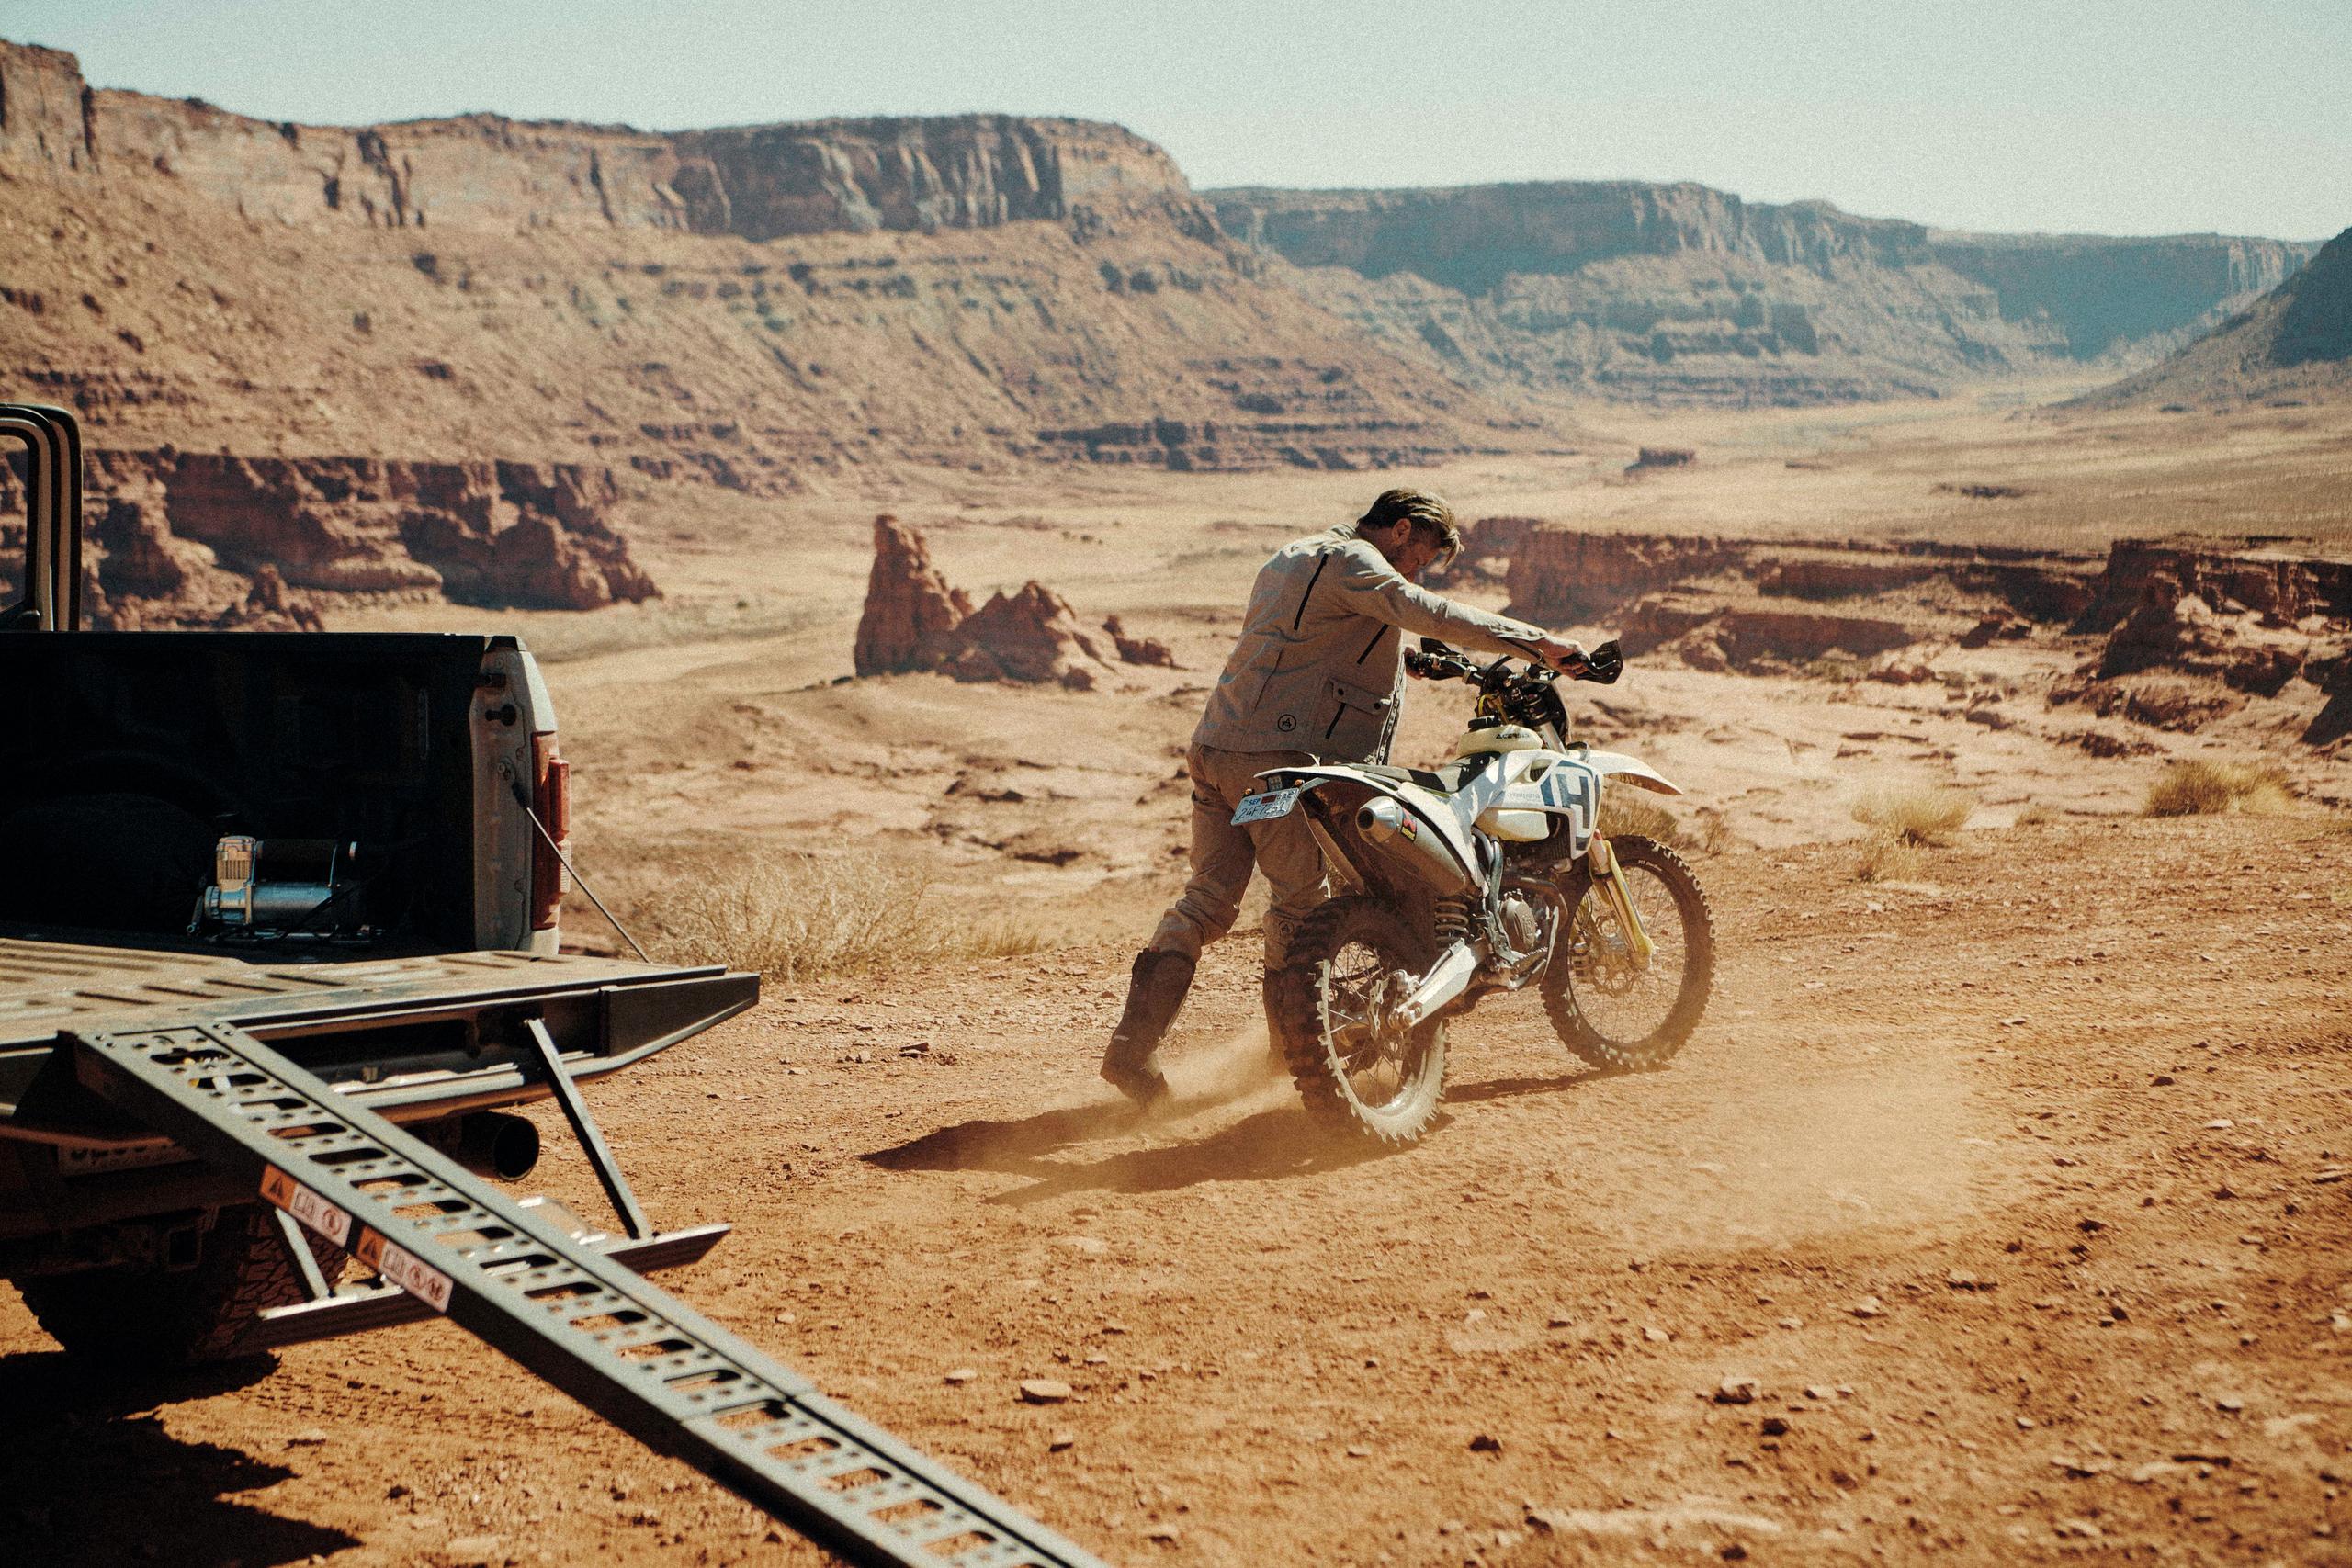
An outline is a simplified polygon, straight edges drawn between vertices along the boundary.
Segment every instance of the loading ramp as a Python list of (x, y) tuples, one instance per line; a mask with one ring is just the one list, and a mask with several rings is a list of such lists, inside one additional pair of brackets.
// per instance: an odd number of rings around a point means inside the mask
[[(691, 1232), (595, 1245), (550, 1211), (511, 1199), (443, 1154), (335, 1090), (232, 1023), (217, 1021), (70, 1035), (77, 1080), (375, 1269), (403, 1301), (379, 1290), (363, 1308), (337, 1308), (335, 1297), (287, 1314), (366, 1311), (390, 1322), (438, 1313), (651, 1448), (682, 1460), (848, 1562), (898, 1568), (1103, 1568), (1097, 1558), (822, 1395), (811, 1383), (643, 1280), (624, 1259), (709, 1245)], [(320, 1337), (281, 1321), (277, 1343)]]

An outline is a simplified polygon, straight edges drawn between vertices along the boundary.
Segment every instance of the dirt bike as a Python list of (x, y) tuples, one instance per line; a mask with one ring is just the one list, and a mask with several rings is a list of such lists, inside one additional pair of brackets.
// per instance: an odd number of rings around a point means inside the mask
[[(1300, 921), (1283, 966), (1266, 979), (1269, 1027), (1308, 1109), (1319, 1120), (1389, 1145), (1416, 1141), (1436, 1117), (1444, 1089), (1447, 1024), (1487, 997), (1540, 985), (1551, 1025), (1570, 1052), (1598, 1067), (1656, 1068), (1676, 1055), (1697, 1026), (1709, 1000), (1714, 960), (1711, 908), (1691, 868), (1675, 851), (1646, 837), (1598, 831), (1604, 784), (1679, 795), (1681, 790), (1639, 760), (1571, 740), (1555, 670), (1513, 667), (1508, 657), (1483, 665), (1430, 637), (1405, 662), (1418, 678), (1467, 682), (1479, 694), (1453, 762), (1428, 771), (1371, 763), (1293, 766), (1262, 773), (1262, 789), (1238, 804), (1236, 824), (1302, 812), (1342, 891)], [(1612, 683), (1623, 668), (1616, 643), (1594, 649), (1573, 678)]]

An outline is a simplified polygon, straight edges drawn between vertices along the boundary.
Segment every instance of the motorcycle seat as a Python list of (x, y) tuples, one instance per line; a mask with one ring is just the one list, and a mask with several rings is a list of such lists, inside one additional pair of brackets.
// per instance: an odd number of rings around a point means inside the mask
[(1458, 791), (1472, 761), (1482, 765), (1487, 759), (1479, 757), (1471, 760), (1450, 762), (1433, 771), (1406, 768), (1385, 764), (1360, 764), (1360, 771), (1374, 776), (1402, 783), (1408, 783), (1449, 795)]

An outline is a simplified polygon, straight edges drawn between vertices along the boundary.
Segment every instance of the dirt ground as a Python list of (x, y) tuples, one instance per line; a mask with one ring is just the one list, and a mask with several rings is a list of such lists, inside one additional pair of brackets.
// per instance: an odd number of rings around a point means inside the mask
[[(1723, 969), (1705, 1025), (1668, 1072), (1596, 1077), (1555, 1043), (1532, 998), (1490, 1004), (1455, 1029), (1450, 1114), (1420, 1146), (1379, 1157), (1321, 1139), (1268, 1064), (1248, 940), (1216, 949), (1172, 1050), (1178, 1111), (1138, 1127), (1091, 1077), (1135, 941), (1182, 876), (1180, 751), (1263, 555), (1400, 481), (1432, 484), (1471, 516), (1515, 513), (1642, 531), (1928, 538), (2074, 547), (2194, 525), (2347, 539), (2344, 410), (2088, 417), (2036, 411), (2061, 389), (2032, 386), (1942, 404), (1741, 415), (1609, 414), (1582, 456), (1481, 459), (1436, 473), (861, 475), (858, 488), (780, 505), (710, 491), (690, 512), (628, 519), (666, 600), (584, 616), (389, 607), (336, 625), (520, 629), (542, 653), (577, 772), (579, 853), (636, 904), (668, 869), (856, 842), (922, 867), (947, 895), (1034, 926), (1041, 952), (857, 980), (770, 984), (760, 1009), (601, 1088), (593, 1098), (658, 1220), (734, 1222), (736, 1235), (672, 1287), (846, 1400), (1117, 1562), (1488, 1564), (2093, 1560), (2351, 1564), (2352, 1270), (2343, 1202), (2352, 1187), (2352, 836), (2319, 803), (2345, 793), (2276, 713), (2094, 759), (2027, 697), (2055, 654), (1998, 648), (1939, 655), (1936, 684), (1901, 688), (1645, 666), (1570, 705), (1587, 735), (1653, 760), (1724, 818), (1730, 849), (1700, 862), (1718, 918)], [(764, 1518), (437, 1324), (286, 1352), (277, 1369), (121, 1387), (77, 1372), (0, 1290), (0, 1563), (442, 1564), (814, 1562)], [(948, 577), (979, 595), (1034, 578), (1174, 648), (1182, 670), (1117, 669), (1091, 694), (958, 685), (934, 675), (842, 683), (878, 506), (923, 526)], [(1965, 787), (1978, 815), (1914, 884), (1857, 881), (1853, 796), (1885, 782)], [(2290, 817), (2146, 820), (2137, 804), (2159, 766), (2180, 756), (2281, 763), (2308, 798)], [(1398, 755), (1442, 749), (1462, 716), (1457, 694), (1416, 689)], [(526, 1186), (604, 1213), (567, 1135), (544, 1117), (553, 1153)], [(1698, 468), (1636, 486), (1616, 477), (1637, 442), (1697, 446)], [(2014, 503), (1961, 500), (1939, 486), (1986, 480), (2026, 491)], [(1954, 691), (2004, 702), (2014, 724), (1966, 723)], [(1065, 1381), (1067, 1403), (1022, 1404), (1019, 1382)]]
[[(1220, 948), (1173, 1050), (1180, 1106), (1147, 1127), (1125, 1123), (1090, 1073), (1116, 1000), (1122, 949), (1110, 944), (864, 983), (774, 987), (758, 1010), (605, 1087), (595, 1102), (662, 1221), (733, 1220), (737, 1234), (673, 1287), (844, 1398), (1116, 1562), (1451, 1563), (1990, 1561), (2352, 1562), (2352, 1412), (2351, 1073), (2351, 838), (2320, 819), (2063, 824), (1968, 834), (1913, 886), (1858, 885), (1849, 847), (1747, 850), (1703, 861), (1724, 954), (1714, 1004), (1694, 1043), (1664, 1073), (1596, 1077), (1555, 1044), (1532, 998), (1489, 1006), (1454, 1030), (1450, 1115), (1419, 1147), (1378, 1158), (1320, 1139), (1268, 1066), (1243, 943)], [(0, 1306), (0, 1562), (766, 1563), (816, 1555), (682, 1467), (656, 1459), (439, 1323), (287, 1352), (276, 1374), (118, 1389), (71, 1370), (12, 1300)], [(533, 1180), (591, 1214), (594, 1190), (566, 1147)], [(1067, 1404), (1023, 1404), (1016, 1384), (1045, 1376), (1073, 1387)]]

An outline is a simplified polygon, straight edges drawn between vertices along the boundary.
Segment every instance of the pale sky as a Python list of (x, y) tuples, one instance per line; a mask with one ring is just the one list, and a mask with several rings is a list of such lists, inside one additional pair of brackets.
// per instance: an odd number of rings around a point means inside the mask
[(1120, 4), (1113, 0), (0, 0), (0, 37), (74, 51), (95, 85), (199, 97), (261, 118), (349, 124), (476, 111), (674, 129), (847, 115), (992, 110), (1116, 121), (1168, 148), (1195, 186), (1392, 186), (1541, 179), (1692, 179), (1762, 201), (1823, 197), (1851, 211), (1970, 229), (2327, 237), (2352, 224), (2352, 0), (1818, 0), (1815, 3), (1374, 0)]

